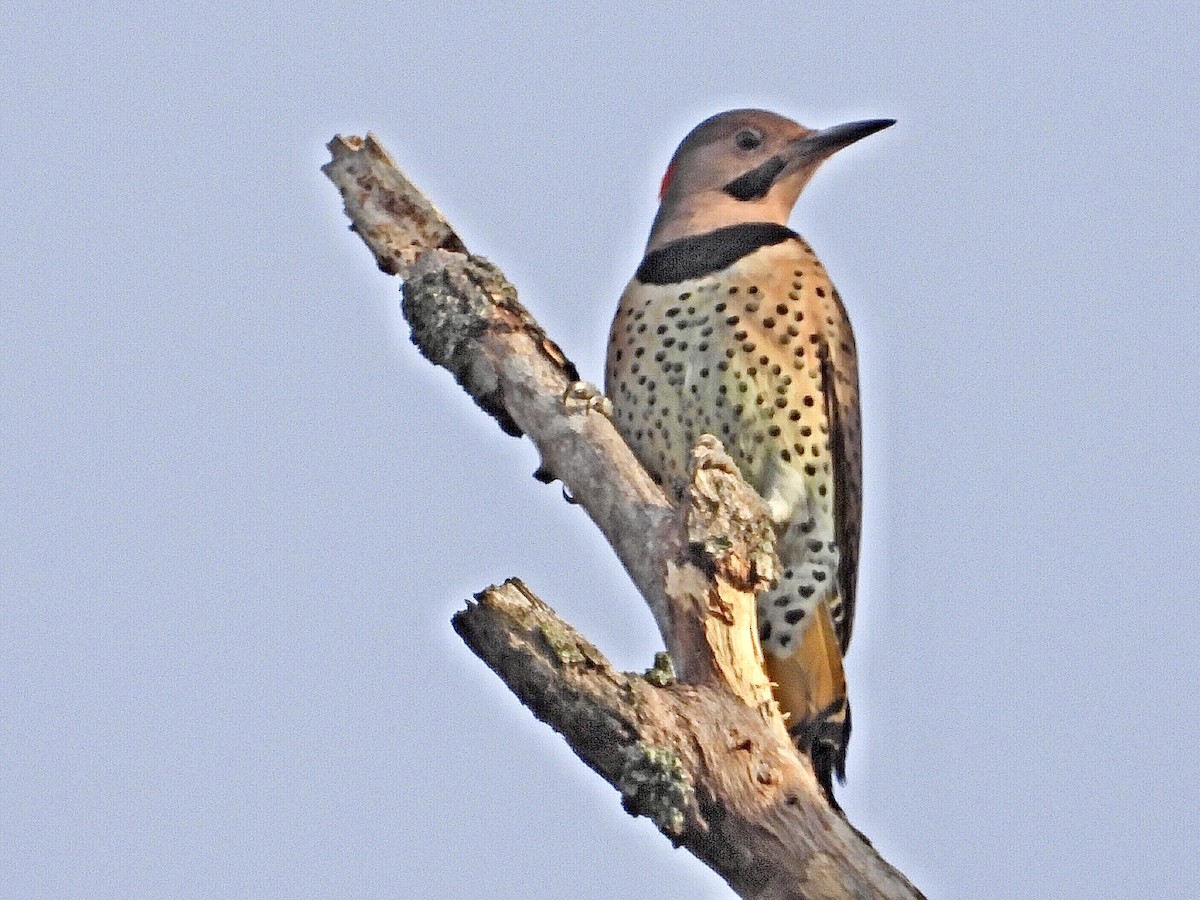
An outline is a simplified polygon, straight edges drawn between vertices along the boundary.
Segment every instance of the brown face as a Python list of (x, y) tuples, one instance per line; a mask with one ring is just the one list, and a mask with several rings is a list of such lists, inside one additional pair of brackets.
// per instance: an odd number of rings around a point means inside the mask
[(684, 197), (721, 191), (738, 200), (749, 201), (764, 198), (775, 183), (787, 176), (789, 167), (795, 168), (789, 150), (795, 141), (811, 136), (814, 132), (784, 117), (762, 110), (735, 110), (714, 116), (697, 126), (678, 147), (662, 183), (661, 199), (665, 202), (676, 202)]
[(892, 120), (874, 120), (850, 123), (819, 131), (811, 130), (779, 115), (762, 110), (744, 109), (721, 113), (701, 123), (681, 142), (663, 179), (659, 209), (646, 250), (651, 251), (677, 239), (743, 223), (786, 224), (802, 190), (824, 159), (851, 143), (892, 124)]
[(651, 251), (676, 239), (742, 223), (762, 222), (785, 225), (800, 192), (817, 164), (798, 168), (789, 157), (789, 148), (814, 133), (782, 116), (759, 110), (736, 110), (716, 115), (697, 126), (681, 143), (664, 178), (661, 202), (646, 250)]

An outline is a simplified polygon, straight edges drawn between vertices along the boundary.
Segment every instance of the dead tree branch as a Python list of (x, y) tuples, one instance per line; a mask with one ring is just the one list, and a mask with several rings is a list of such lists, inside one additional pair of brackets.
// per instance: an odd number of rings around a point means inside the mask
[(619, 790), (630, 813), (650, 816), (673, 842), (686, 847), (721, 875), (744, 898), (919, 898), (921, 894), (824, 801), (807, 764), (794, 750), (771, 694), (755, 632), (755, 593), (776, 577), (772, 535), (761, 499), (746, 485), (716, 439), (703, 438), (694, 450), (691, 485), (675, 507), (642, 469), (606, 415), (606, 402), (595, 389), (580, 383), (574, 367), (516, 299), (516, 292), (494, 265), (470, 253), (437, 209), (401, 174), (379, 142), (370, 137), (337, 137), (328, 145), (334, 159), (322, 169), (342, 192), (347, 214), (384, 272), (403, 278), (403, 308), (417, 346), (432, 361), (448, 369), (473, 398), (511, 435), (529, 434), (542, 456), (539, 478), (559, 478), (607, 537), (653, 612), (679, 679), (662, 665), (641, 676), (617, 673), (597, 650), (517, 580), (486, 590), (453, 619), (457, 632), (537, 716), (561, 733), (580, 757)]

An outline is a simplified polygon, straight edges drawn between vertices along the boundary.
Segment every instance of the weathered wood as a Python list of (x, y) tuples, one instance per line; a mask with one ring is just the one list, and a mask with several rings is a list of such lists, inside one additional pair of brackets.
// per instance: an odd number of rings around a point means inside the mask
[(740, 896), (748, 898), (918, 898), (921, 894), (824, 801), (807, 762), (795, 752), (770, 691), (755, 630), (755, 594), (777, 577), (772, 534), (761, 499), (748, 487), (716, 439), (706, 436), (694, 447), (691, 484), (676, 507), (642, 469), (606, 415), (607, 402), (594, 388), (580, 383), (575, 369), (516, 298), (515, 290), (492, 263), (467, 253), (450, 225), (399, 171), (375, 138), (336, 137), (329, 146), (334, 158), (323, 169), (342, 192), (348, 215), (384, 270), (404, 278), (404, 310), (417, 345), (428, 358), (451, 371), (462, 386), (509, 434), (528, 434), (542, 454), (541, 478), (559, 478), (605, 534), (650, 606), (679, 677), (675, 681), (661, 665), (642, 677), (615, 672), (601, 653), (516, 580), (485, 591), (453, 620), (457, 632), (535, 714), (562, 734), (580, 757), (618, 789), (629, 812), (651, 817), (666, 835), (720, 873)]
[(615, 671), (602, 654), (516, 579), (484, 591), (453, 619), (456, 631), (538, 717), (561, 733), (581, 759), (619, 790), (629, 813), (650, 817), (674, 844), (685, 847), (724, 877), (739, 896), (761, 900), (857, 898), (916, 898), (921, 896), (902, 875), (883, 861), (849, 824), (825, 805), (812, 777), (783, 734), (754, 707), (735, 698), (720, 684), (689, 684), (662, 678), (658, 670), (642, 675)]

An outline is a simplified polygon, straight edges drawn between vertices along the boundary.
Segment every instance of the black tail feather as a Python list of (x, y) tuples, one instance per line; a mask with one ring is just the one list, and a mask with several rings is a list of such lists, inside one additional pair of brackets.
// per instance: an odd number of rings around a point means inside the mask
[(844, 783), (846, 776), (846, 753), (851, 730), (851, 719), (849, 703), (844, 699), (839, 699), (815, 716), (791, 728), (791, 734), (798, 749), (810, 758), (818, 782), (830, 806), (837, 812), (843, 811), (833, 795), (833, 780), (835, 775), (839, 783)]

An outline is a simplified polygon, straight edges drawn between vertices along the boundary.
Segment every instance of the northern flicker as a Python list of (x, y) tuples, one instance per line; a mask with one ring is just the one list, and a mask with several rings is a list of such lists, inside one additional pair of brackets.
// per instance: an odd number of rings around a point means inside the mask
[(821, 162), (840, 149), (892, 124), (893, 120), (860, 121), (815, 131), (768, 111), (745, 109), (718, 114), (699, 124), (679, 145), (662, 180), (659, 208), (641, 264), (622, 297), (611, 331), (606, 368), (606, 392), (612, 401), (616, 425), (650, 474), (676, 497), (686, 481), (691, 448), (704, 432), (720, 438), (745, 478), (764, 497), (775, 527), (782, 574), (777, 584), (758, 598), (758, 628), (768, 673), (798, 749), (809, 755), (822, 789), (834, 808), (833, 775), (844, 781), (850, 715), (842, 659), (850, 641), (854, 612), (861, 515), (861, 437), (855, 342), (842, 302), (810, 246), (786, 224), (800, 193)]

